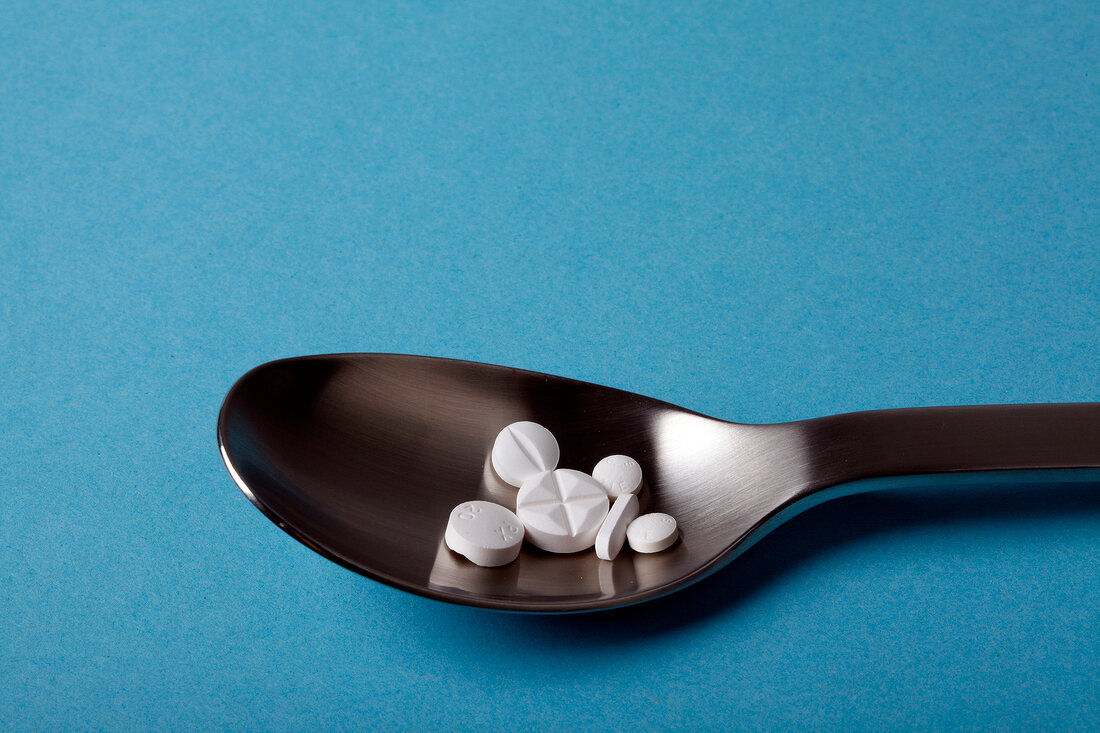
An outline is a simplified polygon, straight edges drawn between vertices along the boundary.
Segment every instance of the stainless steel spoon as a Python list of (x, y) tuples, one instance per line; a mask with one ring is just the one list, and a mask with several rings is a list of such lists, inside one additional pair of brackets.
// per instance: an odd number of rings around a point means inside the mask
[[(724, 422), (656, 400), (607, 387), (512, 368), (430, 357), (381, 354), (307, 356), (272, 362), (249, 371), (229, 390), (218, 420), (218, 441), (227, 468), (242, 492), (275, 523), (313, 550), (359, 573), (407, 591), (450, 602), (512, 611), (571, 612), (609, 608), (651, 599), (689, 585), (720, 568), (778, 523), (827, 498), (877, 488), (947, 480), (1021, 482), (1100, 481), (1100, 403), (920, 408), (859, 412), (781, 424), (753, 425)], [(554, 556), (526, 545), (517, 562), (498, 568), (480, 568), (448, 550), (442, 540), (449, 512), (461, 501), (482, 497), (514, 508), (516, 490), (497, 479), (487, 459), (499, 429), (517, 420), (536, 420), (559, 438), (563, 466), (590, 472), (599, 458), (620, 452), (640, 461), (648, 481), (642, 493), (643, 511), (665, 511), (678, 519), (682, 537), (669, 551), (648, 555), (624, 552), (613, 562), (600, 561), (593, 552)]]

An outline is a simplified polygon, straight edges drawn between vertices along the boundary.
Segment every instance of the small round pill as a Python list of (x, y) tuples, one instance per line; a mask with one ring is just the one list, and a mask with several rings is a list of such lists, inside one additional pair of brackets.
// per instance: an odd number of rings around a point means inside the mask
[(642, 469), (636, 460), (624, 455), (612, 455), (604, 458), (596, 464), (592, 476), (604, 486), (608, 494), (612, 499), (624, 494), (636, 494), (642, 486)]
[(650, 513), (637, 518), (628, 526), (626, 534), (628, 543), (633, 550), (640, 553), (653, 553), (661, 551), (671, 546), (677, 539), (678, 533), (676, 520), (670, 515), (662, 513)]
[(466, 557), (475, 564), (486, 567), (493, 567), (510, 563), (518, 556), (525, 533), (523, 526), (518, 517), (505, 507), (487, 501), (471, 501), (460, 504), (451, 511), (445, 535), (445, 542), (450, 549)]
[(557, 553), (572, 553), (591, 548), (609, 510), (609, 501), (604, 488), (589, 475), (571, 469), (559, 469), (538, 474), (524, 483), (517, 496), (517, 513), (525, 528), (528, 541), (546, 551)]
[(629, 493), (618, 496), (615, 501), (597, 535), (595, 542), (595, 550), (598, 557), (603, 560), (614, 560), (621, 550), (625, 540), (628, 526), (638, 515), (640, 511), (638, 497)]
[(559, 446), (552, 433), (544, 427), (534, 422), (520, 421), (509, 425), (500, 431), (494, 443), (491, 454), (491, 462), (498, 476), (507, 483), (520, 488), (526, 479), (537, 474), (555, 469), (560, 456)]

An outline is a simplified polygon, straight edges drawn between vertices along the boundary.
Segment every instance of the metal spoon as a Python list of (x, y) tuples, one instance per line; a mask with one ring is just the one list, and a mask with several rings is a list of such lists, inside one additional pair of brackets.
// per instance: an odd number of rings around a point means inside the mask
[[(273, 521), (311, 549), (361, 574), (408, 591), (444, 601), (513, 611), (570, 612), (609, 608), (652, 599), (688, 585), (719, 569), (781, 521), (827, 498), (882, 487), (949, 481), (1017, 482), (1100, 481), (1100, 403), (920, 408), (861, 412), (780, 424), (752, 425), (724, 422), (643, 396), (578, 381), (505, 367), (431, 357), (379, 354), (307, 356), (272, 362), (249, 371), (229, 391), (219, 416), (218, 438), (224, 463), (242, 492)], [(523, 419), (546, 425), (559, 439), (562, 466), (588, 471), (606, 454), (628, 454), (640, 462), (648, 481), (641, 495), (644, 511), (664, 511), (678, 519), (682, 537), (670, 550), (649, 556), (625, 551), (613, 562), (600, 561), (593, 552), (554, 556), (526, 545), (518, 560), (505, 567), (481, 568), (448, 550), (442, 541), (449, 512), (460, 502), (482, 497), (514, 508), (516, 490), (496, 477), (487, 459), (500, 428)]]

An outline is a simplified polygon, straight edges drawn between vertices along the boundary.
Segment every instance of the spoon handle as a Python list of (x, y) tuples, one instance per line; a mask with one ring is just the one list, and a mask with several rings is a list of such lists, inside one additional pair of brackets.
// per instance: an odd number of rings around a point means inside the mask
[[(1100, 469), (1100, 403), (1070, 403), (893, 409), (850, 413), (803, 421), (799, 424), (805, 445), (821, 447), (811, 452), (813, 489), (861, 479), (961, 472), (1026, 471), (1057, 469)], [(1100, 481), (1100, 470), (1067, 471), (1059, 480)], [(1035, 475), (1036, 480), (1044, 480), (1041, 473)]]

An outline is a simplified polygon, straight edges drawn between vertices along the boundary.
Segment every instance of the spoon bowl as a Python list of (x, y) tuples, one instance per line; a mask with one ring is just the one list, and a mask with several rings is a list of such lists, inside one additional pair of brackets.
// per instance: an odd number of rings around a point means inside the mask
[[(615, 607), (655, 598), (695, 582), (718, 569), (787, 517), (832, 496), (887, 486), (948, 480), (1007, 481), (1100, 480), (1100, 404), (1027, 405), (881, 410), (771, 425), (729, 423), (626, 391), (518, 369), (442, 358), (385, 354), (347, 354), (303, 357), (266, 363), (245, 374), (226, 395), (217, 426), (222, 458), (239, 489), (274, 522), (308, 547), (352, 570), (401, 589), (443, 601), (510, 611), (575, 612)], [(518, 559), (505, 567), (483, 568), (450, 551), (442, 541), (450, 511), (460, 502), (483, 498), (514, 509), (517, 490), (497, 478), (488, 459), (497, 433), (506, 425), (523, 419), (538, 422), (555, 434), (562, 450), (559, 466), (589, 472), (605, 455), (626, 454), (640, 462), (646, 480), (640, 495), (643, 512), (665, 512), (678, 519), (681, 539), (665, 552), (647, 555), (624, 551), (613, 561), (600, 561), (592, 551), (557, 556), (525, 544)]]

